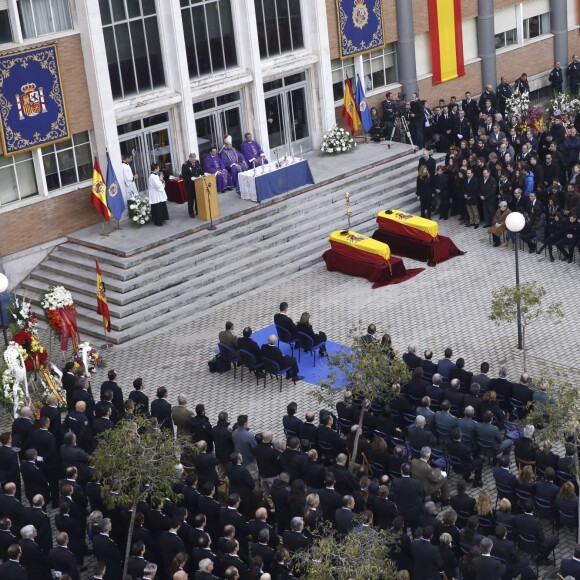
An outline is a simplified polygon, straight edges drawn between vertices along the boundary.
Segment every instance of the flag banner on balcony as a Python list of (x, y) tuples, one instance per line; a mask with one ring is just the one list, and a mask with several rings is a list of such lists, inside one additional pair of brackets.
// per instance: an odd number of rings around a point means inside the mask
[(377, 50), (385, 47), (386, 43), (383, 24), (383, 16), (381, 0), (337, 0), (337, 10), (340, 53), (340, 58), (343, 59)]
[(433, 85), (439, 84), (465, 75), (462, 33), (461, 0), (429, 0), (429, 19), (432, 57)]
[(2, 147), (4, 155), (11, 155), (66, 140), (71, 138), (66, 113), (63, 90), (57, 56), (57, 48), (55, 44), (0, 56), (0, 124), (2, 139)]

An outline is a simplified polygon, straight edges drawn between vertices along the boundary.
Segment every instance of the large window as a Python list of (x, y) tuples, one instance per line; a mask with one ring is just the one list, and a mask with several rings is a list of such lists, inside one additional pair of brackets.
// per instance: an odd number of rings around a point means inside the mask
[(541, 14), (524, 19), (523, 23), (524, 29), (524, 39), (527, 40), (535, 38), (550, 33), (550, 14), (548, 11), (547, 13)]
[(110, 80), (114, 98), (120, 98), (147, 91), (165, 84), (164, 70), (162, 59), (157, 16), (155, 6), (155, 0), (99, 0), (107, 57)]
[(21, 25), (24, 38), (32, 38), (48, 34), (70, 29), (72, 28), (72, 22), (68, 0), (19, 0), (18, 5)]
[(0, 44), (13, 42), (13, 39), (8, 9), (6, 8), (6, 4), (4, 1), (4, 5), (0, 0)]
[(83, 132), (74, 135), (72, 139), (43, 148), (42, 153), (47, 185), (49, 191), (91, 179), (92, 171), (92, 158), (88, 132)]
[(355, 73), (354, 58), (351, 57), (343, 60), (337, 59), (331, 61), (331, 65), (333, 88), (333, 92), (334, 100), (337, 101), (342, 100), (344, 93), (344, 84), (346, 80), (346, 76), (348, 75), (352, 82), (356, 80)]
[(304, 47), (300, 5), (300, 0), (255, 0), (255, 4), (258, 32), (258, 39), (261, 58), (269, 58)]
[(397, 79), (396, 58), (395, 43), (389, 43), (383, 49), (369, 53), (363, 56), (363, 66), (365, 81), (365, 90), (374, 90), (395, 83)]
[(190, 79), (238, 66), (230, 0), (181, 0), (182, 18)]
[(37, 188), (33, 160), (31, 151), (11, 156), (0, 156), (0, 206), (36, 195), (38, 193)]
[(495, 35), (495, 46), (496, 50), (510, 46), (518, 43), (517, 28), (502, 32)]

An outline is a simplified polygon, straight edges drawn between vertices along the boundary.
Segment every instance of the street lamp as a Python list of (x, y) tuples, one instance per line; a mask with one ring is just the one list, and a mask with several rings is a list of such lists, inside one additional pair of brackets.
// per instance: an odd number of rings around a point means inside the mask
[[(518, 252), (519, 242), (518, 235), (524, 227), (526, 222), (523, 214), (516, 212), (512, 212), (507, 217), (505, 223), (506, 226), (509, 231), (515, 234), (515, 252), (516, 274), (516, 287), (519, 292), (519, 256)], [(522, 350), (522, 334), (521, 315), (519, 294), (518, 292), (517, 313), (518, 335), (518, 349)]]
[(4, 341), (6, 348), (8, 345), (8, 339), (7, 335), (5, 322), (4, 317), (4, 310), (3, 303), (1, 295), (5, 293), (8, 288), (9, 284), (8, 278), (2, 273), (0, 273), (0, 324), (2, 325), (2, 329)]

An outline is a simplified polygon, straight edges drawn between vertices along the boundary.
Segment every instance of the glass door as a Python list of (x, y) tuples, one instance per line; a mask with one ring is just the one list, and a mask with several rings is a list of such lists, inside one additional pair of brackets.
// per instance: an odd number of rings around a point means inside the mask
[(236, 107), (223, 109), (208, 113), (203, 116), (196, 115), (196, 126), (198, 142), (199, 155), (202, 163), (209, 151), (212, 144), (216, 145), (219, 153), (222, 147), (224, 135), (228, 134), (232, 136), (234, 146), (239, 149), (240, 144), (243, 139), (240, 109), (237, 105)]
[(135, 183), (138, 191), (143, 192), (147, 191), (148, 187), (148, 177), (150, 170), (146, 153), (146, 148), (141, 134), (128, 138), (120, 142), (121, 155), (130, 154), (133, 156), (132, 168), (133, 173), (139, 175)]
[(150, 161), (150, 164), (154, 162), (159, 164), (160, 169), (173, 173), (173, 167), (171, 149), (170, 145), (169, 130), (168, 126), (164, 128), (153, 130), (144, 134)]
[(287, 93), (288, 107), (291, 124), (291, 142), (294, 152), (298, 151), (301, 145), (303, 149), (311, 149), (311, 141), (309, 131), (307, 106), (306, 101), (305, 87), (301, 87), (296, 89), (291, 90)]

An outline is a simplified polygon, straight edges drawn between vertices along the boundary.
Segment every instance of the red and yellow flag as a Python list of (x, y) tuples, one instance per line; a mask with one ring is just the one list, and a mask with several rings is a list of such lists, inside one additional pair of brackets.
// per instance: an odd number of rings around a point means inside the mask
[(343, 102), (341, 113), (345, 121), (348, 125), (352, 134), (354, 134), (361, 124), (360, 114), (355, 100), (350, 79), (347, 74), (345, 84)]
[(111, 213), (107, 204), (106, 187), (97, 157), (95, 156), (93, 172), (93, 176), (91, 194), (91, 203), (107, 222), (110, 222)]
[(98, 260), (95, 260), (96, 264), (96, 285), (97, 307), (97, 313), (102, 315), (103, 319), (103, 325), (106, 331), (110, 333), (110, 328), (111, 324), (110, 319), (110, 314), (107, 299), (105, 286), (103, 282)]
[(461, 4), (461, 0), (429, 0), (429, 18), (432, 58), (433, 86), (465, 75), (463, 50)]

